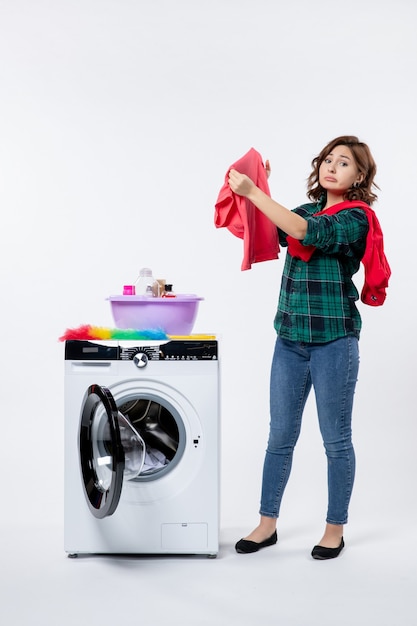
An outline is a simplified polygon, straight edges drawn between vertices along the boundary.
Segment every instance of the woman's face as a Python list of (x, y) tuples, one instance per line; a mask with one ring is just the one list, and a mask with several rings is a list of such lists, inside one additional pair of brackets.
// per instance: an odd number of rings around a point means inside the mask
[(359, 171), (350, 148), (346, 146), (341, 145), (335, 147), (322, 162), (319, 168), (319, 184), (329, 193), (337, 195), (343, 195), (355, 182), (359, 183), (363, 180), (363, 176)]

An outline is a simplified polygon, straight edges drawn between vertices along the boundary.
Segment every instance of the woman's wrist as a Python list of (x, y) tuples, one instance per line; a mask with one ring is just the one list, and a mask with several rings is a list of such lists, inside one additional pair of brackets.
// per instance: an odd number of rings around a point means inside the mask
[(250, 200), (256, 207), (260, 203), (261, 203), (264, 198), (268, 198), (267, 194), (264, 192), (258, 187), (253, 183), (251, 187), (251, 188), (246, 196), (248, 200)]

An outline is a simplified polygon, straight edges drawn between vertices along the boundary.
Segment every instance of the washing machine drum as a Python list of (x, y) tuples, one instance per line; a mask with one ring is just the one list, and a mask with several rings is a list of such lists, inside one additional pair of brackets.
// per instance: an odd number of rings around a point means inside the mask
[(90, 510), (95, 517), (102, 518), (113, 514), (119, 503), (123, 482), (137, 477), (143, 469), (146, 452), (145, 442), (131, 423), (118, 408), (111, 392), (105, 387), (97, 385), (91, 385), (88, 389), (82, 412), (79, 435), (79, 446), (81, 470), (85, 493)]

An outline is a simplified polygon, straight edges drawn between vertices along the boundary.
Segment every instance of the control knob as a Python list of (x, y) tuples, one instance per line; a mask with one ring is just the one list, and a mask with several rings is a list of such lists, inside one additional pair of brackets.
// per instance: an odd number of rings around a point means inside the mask
[(134, 355), (133, 360), (134, 364), (139, 368), (145, 368), (148, 363), (149, 358), (147, 354), (143, 352), (139, 352)]

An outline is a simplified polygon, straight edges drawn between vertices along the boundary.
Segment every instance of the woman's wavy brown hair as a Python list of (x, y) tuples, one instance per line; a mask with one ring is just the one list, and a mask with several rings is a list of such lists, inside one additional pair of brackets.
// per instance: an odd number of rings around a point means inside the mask
[(353, 186), (346, 191), (344, 198), (346, 200), (361, 200), (371, 205), (377, 199), (377, 195), (373, 193), (372, 188), (380, 189), (374, 182), (374, 178), (376, 173), (376, 165), (369, 148), (365, 143), (359, 141), (357, 137), (353, 136), (340, 136), (327, 144), (320, 153), (320, 154), (313, 159), (311, 164), (313, 169), (307, 181), (307, 195), (310, 200), (317, 202), (327, 191), (319, 184), (319, 169), (322, 163), (329, 154), (338, 146), (346, 146), (350, 148), (356, 164), (361, 174), (363, 174), (363, 181), (357, 186)]

